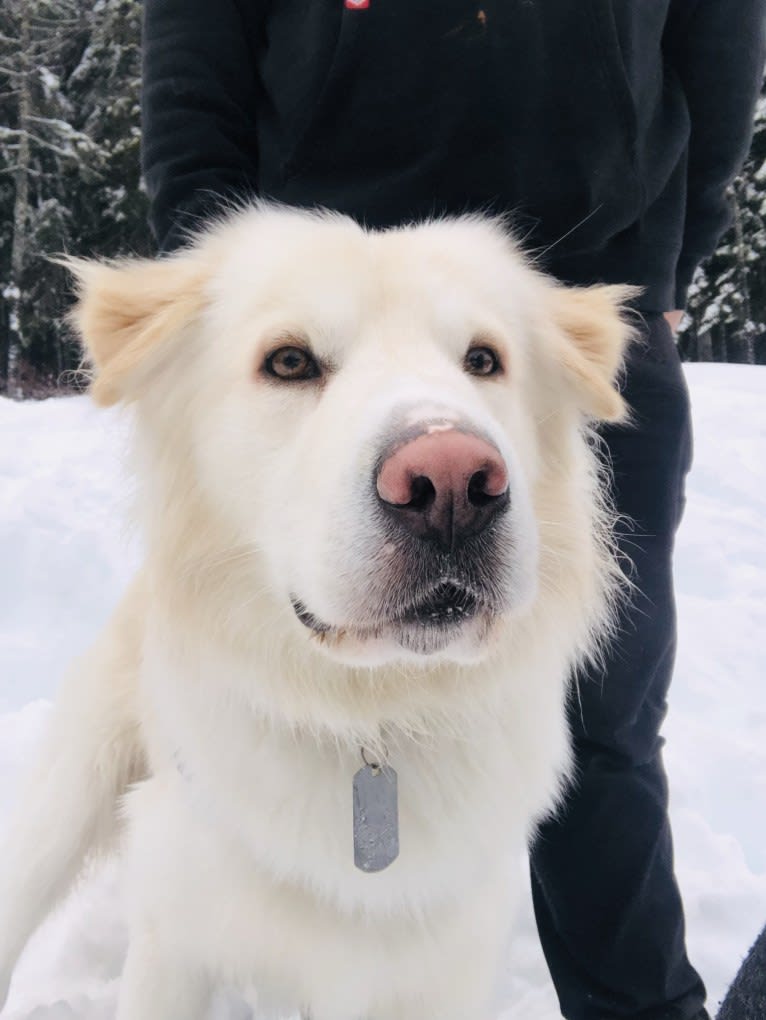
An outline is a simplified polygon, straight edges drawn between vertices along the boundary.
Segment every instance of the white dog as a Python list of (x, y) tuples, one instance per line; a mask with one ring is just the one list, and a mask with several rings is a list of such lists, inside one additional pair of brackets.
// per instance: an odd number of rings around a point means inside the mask
[(516, 859), (536, 822), (555, 804), (569, 763), (564, 701), (574, 666), (592, 653), (606, 626), (618, 576), (588, 423), (622, 418), (626, 410), (614, 383), (630, 331), (620, 313), (628, 288), (565, 289), (532, 270), (497, 223), (469, 218), (372, 233), (341, 216), (257, 207), (238, 212), (201, 235), (187, 250), (161, 261), (74, 262), (82, 293), (75, 317), (94, 370), (93, 394), (98, 403), (133, 402), (145, 566), (107, 628), (65, 684), (41, 761), (0, 855), (0, 1003), (16, 960), (30, 934), (96, 851), (122, 830), (131, 942), (119, 1000), (119, 1020), (192, 1020), (203, 1017), (216, 984), (255, 987), (264, 1014), (299, 1012), (316, 1020), (485, 1020), (492, 1015), (492, 991), (509, 929)]

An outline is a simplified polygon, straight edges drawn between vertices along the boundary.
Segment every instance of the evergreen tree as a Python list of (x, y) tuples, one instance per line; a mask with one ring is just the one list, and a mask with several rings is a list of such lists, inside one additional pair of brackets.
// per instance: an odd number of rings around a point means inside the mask
[(47, 277), (41, 257), (55, 239), (59, 249), (66, 238), (68, 213), (63, 185), (66, 172), (72, 165), (98, 161), (99, 153), (90, 138), (73, 125), (73, 110), (61, 86), (61, 73), (83, 28), (78, 0), (6, 0), (0, 16), (0, 71), (3, 76), (7, 121), (0, 129), (4, 172), (12, 181), (13, 199), (10, 221), (9, 249), (1, 291), (7, 305), (7, 331), (4, 373), (8, 395), (22, 396), (22, 360), (28, 359), (36, 329), (30, 319), (38, 279)]
[(690, 290), (688, 315), (680, 339), (681, 352), (690, 360), (734, 361), (748, 363), (766, 363), (766, 85), (756, 110), (755, 131), (750, 154), (742, 173), (733, 184), (730, 193), (734, 216), (732, 227), (723, 238), (716, 252), (698, 272)]
[(6, 393), (15, 397), (23, 394), (25, 368), (55, 385), (65, 369), (76, 366), (79, 355), (62, 321), (69, 289), (66, 274), (43, 256), (63, 251), (109, 256), (125, 251), (147, 252), (149, 244), (144, 197), (139, 183), (140, 0), (10, 0), (6, 0), (0, 16), (0, 72), (8, 85), (0, 95), (0, 220), (10, 201), (7, 237), (0, 233), (0, 294), (4, 299), (0, 327), (6, 336), (0, 347), (0, 376), (6, 376)]
[(147, 254), (151, 251), (150, 237), (146, 223), (147, 205), (140, 181), (140, 109), (141, 65), (140, 42), (141, 0), (100, 0), (93, 7), (92, 27), (87, 45), (68, 81), (68, 97), (78, 110), (78, 126), (98, 147), (101, 157), (98, 177), (88, 180), (77, 170), (70, 183), (78, 224), (78, 253), (109, 256), (129, 252)]

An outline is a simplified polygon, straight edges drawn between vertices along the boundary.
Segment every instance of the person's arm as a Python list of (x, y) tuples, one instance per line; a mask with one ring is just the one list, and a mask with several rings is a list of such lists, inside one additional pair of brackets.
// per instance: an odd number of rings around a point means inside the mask
[(678, 74), (687, 99), (691, 120), (686, 224), (682, 251), (677, 268), (676, 307), (681, 310), (685, 306), (687, 290), (698, 264), (712, 252), (732, 217), (725, 191), (740, 169), (748, 150), (752, 134), (755, 103), (762, 82), (765, 54), (766, 0), (676, 0), (666, 38), (666, 56)]
[[(142, 165), (150, 202), (150, 223), (161, 250), (169, 251), (183, 243), (186, 233), (213, 208), (216, 198), (254, 194), (257, 164), (256, 132), (253, 118), (256, 72), (247, 32), (236, 0), (144, 0), (142, 123)], [(250, 11), (263, 5), (252, 0)]]

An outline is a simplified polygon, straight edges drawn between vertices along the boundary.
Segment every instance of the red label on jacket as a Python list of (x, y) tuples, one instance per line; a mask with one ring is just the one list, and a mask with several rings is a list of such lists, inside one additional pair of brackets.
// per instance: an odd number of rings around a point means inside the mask
[(351, 10), (360, 10), (369, 8), (370, 4), (370, 0), (344, 0), (345, 8)]

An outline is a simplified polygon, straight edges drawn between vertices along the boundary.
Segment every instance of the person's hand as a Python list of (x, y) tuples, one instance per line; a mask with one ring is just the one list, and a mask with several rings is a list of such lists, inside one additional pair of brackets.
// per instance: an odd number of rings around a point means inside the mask
[(664, 316), (670, 327), (674, 335), (677, 334), (679, 328), (685, 314), (683, 310), (672, 310), (664, 313)]

